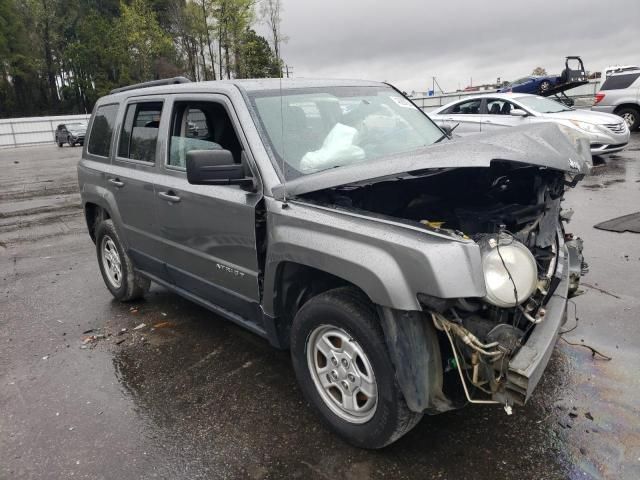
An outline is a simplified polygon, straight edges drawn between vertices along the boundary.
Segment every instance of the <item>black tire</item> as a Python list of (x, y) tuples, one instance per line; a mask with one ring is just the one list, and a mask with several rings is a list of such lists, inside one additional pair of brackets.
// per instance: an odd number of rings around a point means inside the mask
[(615, 112), (618, 116), (622, 117), (629, 128), (630, 131), (634, 131), (640, 127), (640, 109), (636, 109), (632, 107), (623, 107)]
[(549, 81), (545, 80), (546, 81), (542, 81), (539, 86), (539, 93), (542, 94), (549, 90), (550, 86), (551, 88), (551, 84)]
[(60, 142), (56, 136), (56, 142), (58, 146), (58, 147), (62, 148), (63, 146), (63, 142)]
[[(296, 315), (291, 329), (291, 357), (298, 382), (307, 400), (314, 408), (328, 427), (354, 446), (371, 449), (381, 448), (395, 441), (411, 430), (422, 419), (422, 413), (416, 413), (409, 410), (395, 378), (395, 371), (388, 353), (384, 336), (375, 307), (367, 298), (350, 288), (340, 288), (325, 292), (309, 300)], [(364, 423), (351, 423), (334, 413), (320, 394), (307, 361), (307, 349), (312, 333), (322, 326), (338, 327), (360, 346), (366, 355), (373, 371), (377, 388), (377, 401), (374, 415)]]
[(75, 141), (74, 143), (70, 137), (68, 137), (67, 141), (70, 147), (74, 147), (75, 145)]
[[(139, 275), (134, 269), (131, 261), (124, 249), (118, 234), (111, 220), (104, 220), (98, 226), (96, 230), (96, 248), (99, 265), (104, 282), (115, 298), (123, 302), (131, 301), (141, 298), (149, 289), (150, 285), (150, 281)], [(106, 269), (111, 269), (105, 263), (102, 252), (104, 245), (102, 245), (110, 239), (119, 256), (120, 266), (121, 273), (119, 277), (120, 281), (118, 286), (111, 278)]]

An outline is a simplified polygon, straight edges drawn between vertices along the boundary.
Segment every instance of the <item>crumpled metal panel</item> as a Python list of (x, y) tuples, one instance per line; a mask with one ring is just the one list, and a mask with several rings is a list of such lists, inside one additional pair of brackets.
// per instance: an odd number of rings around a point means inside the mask
[[(489, 167), (493, 161), (506, 161), (549, 168), (575, 174), (588, 174), (591, 167), (591, 155), (588, 140), (581, 138), (570, 139), (556, 124), (545, 123), (506, 129), (498, 133), (474, 135), (432, 145), (420, 150), (382, 158), (367, 162), (332, 169), (304, 176), (286, 183), (286, 193), (288, 197), (348, 184), (369, 184), (394, 178), (418, 176), (422, 170), (469, 167)], [(273, 187), (272, 193), (276, 199), (282, 199), (285, 192), (284, 185)]]

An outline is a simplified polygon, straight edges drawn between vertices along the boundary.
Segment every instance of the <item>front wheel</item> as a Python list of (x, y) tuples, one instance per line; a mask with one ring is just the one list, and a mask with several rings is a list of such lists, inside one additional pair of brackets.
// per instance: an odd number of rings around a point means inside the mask
[(150, 284), (149, 280), (142, 277), (134, 270), (132, 263), (124, 248), (111, 220), (105, 220), (100, 223), (96, 230), (96, 244), (98, 261), (104, 282), (115, 298), (121, 301), (131, 301), (142, 297), (148, 291)]
[(308, 301), (300, 310), (294, 320), (291, 333), (291, 356), (297, 379), (306, 398), (329, 427), (351, 444), (364, 448), (381, 448), (393, 442), (411, 430), (422, 419), (422, 414), (410, 411), (395, 379), (395, 372), (387, 350), (384, 336), (376, 310), (366, 297), (349, 288), (340, 288), (323, 293)]
[(74, 147), (75, 146), (75, 142), (71, 139), (71, 137), (68, 138), (68, 143), (70, 147)]

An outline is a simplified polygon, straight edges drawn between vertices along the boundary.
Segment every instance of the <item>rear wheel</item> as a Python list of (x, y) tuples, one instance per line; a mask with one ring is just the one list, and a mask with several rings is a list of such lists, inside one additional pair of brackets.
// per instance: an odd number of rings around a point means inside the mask
[(539, 86), (539, 93), (542, 94), (546, 93), (550, 88), (551, 87), (551, 83), (549, 81), (545, 80), (546, 81), (542, 81)]
[(388, 354), (384, 337), (375, 308), (365, 297), (348, 288), (340, 288), (323, 293), (308, 301), (296, 315), (291, 332), (291, 356), (298, 381), (306, 398), (329, 427), (351, 444), (365, 448), (381, 448), (395, 441), (414, 427), (423, 415), (410, 411), (395, 379), (395, 372)]
[(616, 114), (623, 118), (628, 127), (630, 131), (636, 130), (640, 125), (640, 110), (629, 107), (625, 107), (618, 110)]
[(58, 147), (62, 148), (63, 146), (63, 142), (61, 142), (58, 138), (57, 136), (56, 138), (56, 142), (58, 146)]
[(150, 281), (140, 276), (134, 269), (131, 261), (124, 248), (111, 220), (103, 220), (96, 229), (96, 244), (98, 261), (104, 282), (114, 297), (121, 301), (131, 301), (142, 297), (150, 287)]

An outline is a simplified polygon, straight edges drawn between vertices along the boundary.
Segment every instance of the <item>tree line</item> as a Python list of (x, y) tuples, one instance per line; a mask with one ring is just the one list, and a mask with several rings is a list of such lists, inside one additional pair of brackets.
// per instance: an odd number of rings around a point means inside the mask
[[(281, 0), (0, 0), (0, 117), (80, 113), (90, 112), (96, 100), (116, 87), (151, 80), (183, 75), (195, 81), (237, 78), (279, 77), (282, 71), (280, 22)], [(255, 32), (255, 27), (258, 22), (266, 22), (269, 40)]]

